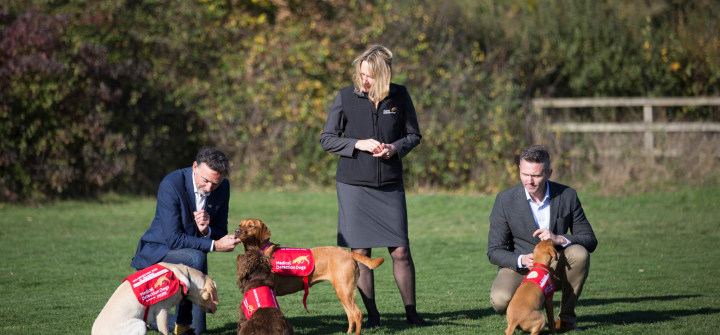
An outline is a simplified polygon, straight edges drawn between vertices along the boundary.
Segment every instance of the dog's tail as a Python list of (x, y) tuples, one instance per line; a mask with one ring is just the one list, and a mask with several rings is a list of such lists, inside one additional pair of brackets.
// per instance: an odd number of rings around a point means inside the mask
[(373, 269), (383, 264), (384, 260), (382, 257), (377, 257), (379, 258), (372, 259), (366, 256), (353, 252), (351, 252), (352, 256), (354, 260), (361, 263), (365, 265), (370, 269)]

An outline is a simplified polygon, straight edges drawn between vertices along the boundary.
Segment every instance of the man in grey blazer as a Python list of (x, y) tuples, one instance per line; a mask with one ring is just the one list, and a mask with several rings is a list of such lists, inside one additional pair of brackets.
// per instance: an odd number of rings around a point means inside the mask
[(597, 241), (574, 189), (548, 180), (552, 174), (549, 155), (543, 146), (535, 145), (521, 151), (519, 170), (522, 183), (503, 191), (497, 195), (490, 217), (490, 226), (488, 238), (488, 257), (490, 262), (498, 266), (498, 275), (493, 283), (490, 294), (493, 307), (499, 314), (505, 314), (507, 307), (515, 292), (533, 265), (533, 249), (542, 240), (551, 239), (559, 252), (559, 260), (552, 263), (554, 285), (558, 291), (562, 291), (561, 305), (557, 323), (557, 329), (580, 330), (576, 325), (576, 315), (574, 310), (589, 272), (590, 260), (590, 253), (596, 249)]

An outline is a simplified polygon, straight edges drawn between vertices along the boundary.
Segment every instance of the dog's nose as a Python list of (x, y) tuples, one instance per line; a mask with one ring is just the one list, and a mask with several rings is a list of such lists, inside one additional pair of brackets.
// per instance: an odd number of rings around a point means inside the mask
[(239, 238), (239, 236), (242, 234), (242, 230), (239, 228), (235, 230), (235, 236)]

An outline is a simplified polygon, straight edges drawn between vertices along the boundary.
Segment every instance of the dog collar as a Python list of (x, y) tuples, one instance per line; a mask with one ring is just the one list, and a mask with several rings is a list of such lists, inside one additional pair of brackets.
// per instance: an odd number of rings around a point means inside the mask
[(262, 253), (264, 254), (267, 249), (272, 245), (268, 239), (267, 245), (266, 243), (265, 247), (261, 250), (261, 254)]
[(534, 262), (533, 267), (537, 267), (542, 268), (547, 271), (549, 272), (550, 270), (551, 269), (547, 266), (543, 264), (539, 263), (535, 263)]

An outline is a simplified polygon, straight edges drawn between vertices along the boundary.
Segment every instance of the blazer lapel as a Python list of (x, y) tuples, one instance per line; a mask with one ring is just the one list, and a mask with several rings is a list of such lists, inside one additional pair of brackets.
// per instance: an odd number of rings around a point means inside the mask
[(522, 210), (518, 211), (521, 213), (522, 217), (521, 221), (524, 223), (525, 229), (531, 230), (531, 234), (538, 229), (538, 227), (532, 214), (532, 210), (526, 196), (524, 187), (521, 183), (518, 188), (518, 192), (516, 198), (519, 202), (514, 206), (516, 206)]
[(185, 224), (187, 231), (188, 235), (195, 236), (197, 235), (197, 228), (195, 223), (194, 218), (193, 212), (197, 211), (196, 206), (195, 195), (193, 183), (192, 178), (193, 176), (192, 167), (187, 170), (186, 176), (186, 184), (185, 182), (186, 190), (186, 195), (188, 203), (188, 207), (190, 210), (189, 216), (190, 220), (190, 224)]
[(559, 209), (560, 199), (559, 195), (555, 193), (556, 189), (553, 182), (548, 182), (548, 186), (550, 189), (550, 205), (549, 230), (555, 234), (556, 223)]
[(194, 187), (192, 179), (193, 174), (192, 169), (190, 167), (186, 175), (186, 184), (185, 182), (186, 188), (186, 193), (187, 199), (191, 213), (197, 210), (196, 205)]
[(220, 192), (212, 191), (214, 192), (210, 192), (209, 196), (206, 197), (205, 209), (206, 211), (210, 216), (210, 220), (212, 221), (213, 216), (215, 212), (215, 210), (217, 199), (217, 194)]

